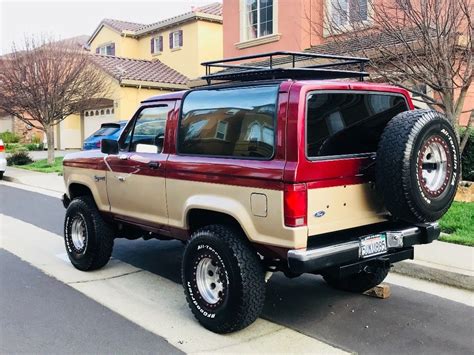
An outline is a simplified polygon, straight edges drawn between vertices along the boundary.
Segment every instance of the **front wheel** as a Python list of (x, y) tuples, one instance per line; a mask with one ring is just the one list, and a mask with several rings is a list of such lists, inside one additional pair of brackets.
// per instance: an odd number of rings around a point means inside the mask
[(257, 254), (252, 248), (241, 232), (226, 226), (214, 225), (199, 229), (193, 235), (184, 252), (182, 267), (182, 280), (187, 302), (194, 315), (201, 325), (210, 330), (217, 333), (230, 333), (244, 328), (254, 322), (260, 314), (264, 304), (265, 294), (264, 269)]
[(114, 240), (112, 229), (101, 217), (93, 199), (88, 196), (83, 196), (78, 198), (73, 199), (67, 208), (64, 225), (64, 237), (67, 254), (73, 266), (82, 271), (89, 271), (98, 269), (106, 265), (112, 253)]
[(332, 287), (341, 290), (360, 293), (364, 292), (380, 284), (385, 279), (388, 274), (390, 267), (377, 267), (370, 270), (364, 270), (357, 274), (341, 278), (330, 274), (323, 275), (324, 280)]

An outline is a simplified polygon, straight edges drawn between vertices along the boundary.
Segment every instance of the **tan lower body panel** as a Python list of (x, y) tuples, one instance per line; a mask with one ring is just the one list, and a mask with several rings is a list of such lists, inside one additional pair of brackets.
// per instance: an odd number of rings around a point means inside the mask
[(386, 220), (386, 211), (382, 203), (376, 195), (373, 185), (366, 183), (367, 184), (348, 185), (308, 190), (308, 232), (310, 236), (372, 224), (384, 221)]
[[(183, 228), (188, 228), (186, 217), (189, 211), (193, 209), (205, 209), (227, 214), (235, 218), (243, 229), (250, 240), (257, 243), (293, 249), (306, 247), (307, 239), (307, 227), (289, 228), (284, 226), (283, 215), (283, 191), (202, 182), (174, 179), (167, 179), (166, 184), (169, 219), (169, 223), (172, 227)], [(266, 210), (262, 205), (264, 198), (259, 199), (258, 203), (254, 203), (252, 213), (252, 193), (266, 196), (267, 206)], [(214, 222), (218, 224), (219, 220)]]
[(91, 191), (97, 206), (100, 211), (109, 211), (110, 206), (107, 194), (106, 183), (106, 172), (104, 171), (93, 169), (74, 167), (67, 166), (64, 170), (64, 178), (67, 192), (69, 193), (71, 184), (79, 184), (88, 187)]
[(107, 190), (112, 213), (133, 218), (134, 219), (153, 224), (160, 224), (164, 225), (168, 224), (165, 178), (162, 177), (123, 173), (107, 172)]

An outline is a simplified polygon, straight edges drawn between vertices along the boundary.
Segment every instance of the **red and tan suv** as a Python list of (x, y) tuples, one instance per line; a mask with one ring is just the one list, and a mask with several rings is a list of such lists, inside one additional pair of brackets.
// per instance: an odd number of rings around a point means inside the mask
[[(208, 329), (220, 333), (236, 331), (252, 323), (259, 315), (264, 304), (266, 272), (282, 271), (291, 278), (306, 273), (321, 274), (330, 285), (343, 290), (362, 292), (380, 283), (386, 276), (392, 263), (413, 257), (413, 245), (433, 242), (439, 235), (437, 220), (447, 211), (454, 197), (459, 177), (459, 153), (455, 133), (446, 119), (437, 111), (415, 110), (408, 92), (397, 87), (353, 81), (330, 80), (350, 77), (363, 78), (366, 59), (283, 52), (231, 60), (266, 59), (265, 67), (246, 64), (230, 64), (230, 60), (207, 63), (207, 80), (227, 81), (192, 90), (153, 97), (143, 102), (124, 130), (119, 141), (102, 140), (102, 150), (69, 154), (64, 161), (64, 176), (67, 188), (64, 203), (67, 208), (64, 227), (66, 248), (72, 264), (80, 270), (93, 270), (104, 266), (110, 258), (115, 238), (138, 238), (179, 239), (186, 243), (182, 266), (182, 281), (188, 303), (197, 320)], [(303, 59), (324, 61), (301, 68), (294, 65)], [(283, 66), (272, 66), (277, 56), (291, 63)], [(211, 73), (215, 66), (226, 70)]]

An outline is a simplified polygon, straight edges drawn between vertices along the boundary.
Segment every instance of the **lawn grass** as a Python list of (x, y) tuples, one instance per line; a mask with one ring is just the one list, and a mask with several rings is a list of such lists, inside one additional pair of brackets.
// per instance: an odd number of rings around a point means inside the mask
[(62, 160), (63, 162), (63, 157), (56, 157), (53, 165), (49, 165), (46, 159), (39, 160), (32, 163), (26, 165), (16, 166), (15, 167), (33, 171), (41, 172), (46, 173), (62, 173), (63, 169)]
[(441, 231), (447, 234), (440, 237), (441, 241), (470, 246), (474, 246), (474, 202), (454, 202), (448, 212), (444, 215), (440, 221)]

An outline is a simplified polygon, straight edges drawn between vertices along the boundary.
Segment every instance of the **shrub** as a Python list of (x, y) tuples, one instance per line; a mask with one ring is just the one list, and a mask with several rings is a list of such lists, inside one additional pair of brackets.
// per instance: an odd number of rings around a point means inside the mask
[(43, 144), (31, 143), (29, 143), (24, 145), (28, 151), (32, 151), (43, 150)]
[[(474, 181), (474, 129), (470, 128), (470, 135), (467, 143), (464, 150), (461, 158), (462, 166), (462, 180)], [(460, 132), (462, 138), (463, 132), (464, 134), (465, 129)]]
[(17, 150), (9, 156), (7, 158), (7, 164), (11, 166), (12, 165), (26, 165), (32, 163), (33, 161), (30, 156), (28, 152), (23, 150)]
[(5, 144), (10, 143), (17, 143), (20, 141), (21, 137), (9, 131), (5, 131), (0, 133), (0, 138)]

